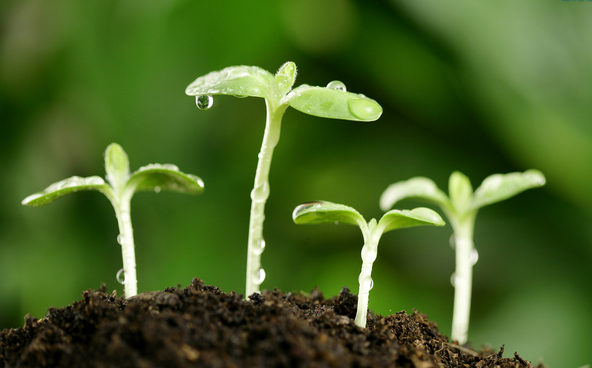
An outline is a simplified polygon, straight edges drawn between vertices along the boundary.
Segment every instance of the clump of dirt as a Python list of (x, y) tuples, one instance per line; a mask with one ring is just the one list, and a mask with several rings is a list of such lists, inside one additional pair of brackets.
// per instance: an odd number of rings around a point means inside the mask
[(516, 353), (510, 358), (502, 358), (503, 346), (498, 353), (487, 349), (477, 352), (470, 347), (453, 345), (426, 316), (416, 311), (410, 314), (401, 312), (385, 317), (369, 313), (367, 329), (354, 325), (357, 297), (344, 288), (338, 296), (326, 300), (317, 289), (309, 295), (268, 291), (251, 295), (248, 302), (237, 293), (224, 293), (214, 286), (207, 286), (199, 279), (194, 279), (189, 286), (168, 288), (163, 291), (143, 293), (128, 299), (117, 297), (115, 293), (108, 294), (104, 285), (98, 290), (82, 292), (82, 300), (60, 309), (50, 308), (43, 320), (26, 316), (24, 328), (2, 330), (0, 334), (0, 366), (5, 367), (213, 367), (413, 367), (417, 368), (468, 367), (532, 368), (531, 364)]

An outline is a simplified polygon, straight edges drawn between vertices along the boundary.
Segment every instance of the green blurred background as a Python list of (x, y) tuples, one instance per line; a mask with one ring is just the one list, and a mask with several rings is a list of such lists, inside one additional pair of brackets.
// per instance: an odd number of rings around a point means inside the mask
[[(106, 283), (109, 290), (123, 291), (114, 276), (122, 266), (116, 221), (109, 201), (97, 192), (76, 193), (43, 208), (21, 207), (20, 200), (68, 176), (104, 175), (102, 151), (112, 142), (120, 143), (130, 156), (132, 171), (151, 162), (172, 163), (206, 181), (205, 194), (194, 197), (173, 193), (139, 193), (132, 202), (140, 291), (159, 290), (199, 278), (226, 291), (243, 292), (251, 189), (264, 126), (265, 112), (263, 100), (217, 97), (211, 110), (201, 112), (183, 91), (196, 77), (232, 65), (256, 65), (273, 72), (288, 59), (300, 67), (296, 84), (324, 85), (337, 78), (351, 90), (375, 99), (385, 108), (382, 118), (370, 124), (316, 118), (289, 109), (283, 119), (282, 136), (273, 160), (264, 232), (268, 246), (261, 260), (268, 275), (262, 287), (309, 291), (317, 285), (328, 298), (347, 285), (356, 293), (362, 238), (358, 228), (344, 226), (295, 226), (290, 213), (301, 202), (321, 199), (352, 205), (368, 218), (382, 216), (377, 200), (389, 184), (418, 175), (431, 177), (446, 192), (449, 173), (456, 169), (470, 176), (476, 188), (487, 175), (537, 168), (547, 175), (547, 186), (483, 209), (477, 218), (475, 242), (481, 257), (474, 269), (474, 293), (469, 340), (475, 346), (505, 344), (507, 357), (517, 350), (522, 357), (554, 367), (578, 367), (591, 363), (592, 239), (592, 123), (592, 1), (528, 0), (375, 1), (333, 0), (271, 1), (110, 0), (92, 1), (1, 0), (0, 9), (0, 328), (21, 327), (25, 313), (42, 317), (50, 306), (63, 307), (80, 298), (81, 291)], [(414, 228), (385, 234), (374, 269), (370, 308), (381, 314), (416, 308), (437, 322), (444, 334), (450, 333), (453, 293), (450, 281), (455, 255), (447, 243), (452, 229)], [(405, 201), (406, 208), (419, 204)]]

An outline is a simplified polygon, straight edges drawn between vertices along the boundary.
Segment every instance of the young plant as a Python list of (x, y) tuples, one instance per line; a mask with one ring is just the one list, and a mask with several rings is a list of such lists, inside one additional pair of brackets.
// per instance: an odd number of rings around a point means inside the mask
[(439, 206), (447, 217), (453, 229), (453, 237), (451, 241), (456, 251), (456, 269), (452, 279), (455, 290), (451, 339), (461, 344), (466, 344), (468, 336), (472, 281), (472, 268), (477, 259), (478, 253), (474, 247), (473, 238), (474, 225), (478, 210), (484, 206), (504, 200), (530, 188), (540, 187), (545, 184), (545, 176), (537, 170), (529, 170), (523, 173), (495, 174), (486, 178), (478, 189), (474, 193), (469, 178), (459, 172), (453, 172), (449, 180), (449, 197), (437, 187), (433, 181), (424, 177), (417, 177), (390, 185), (381, 196), (380, 205), (383, 210), (387, 210), (400, 200), (407, 198), (413, 198), (427, 201)]
[(162, 190), (167, 190), (192, 194), (199, 194), (203, 192), (204, 184), (202, 180), (196, 176), (180, 172), (177, 166), (170, 164), (152, 164), (145, 166), (130, 174), (128, 157), (122, 147), (117, 144), (113, 143), (107, 147), (105, 154), (106, 182), (100, 176), (93, 176), (84, 178), (76, 176), (54, 183), (41, 192), (29, 196), (23, 200), (21, 204), (37, 207), (45, 205), (69, 193), (85, 190), (96, 190), (104, 194), (110, 201), (113, 206), (118, 222), (120, 233), (116, 239), (122, 248), (123, 262), (123, 269), (117, 274), (118, 280), (123, 271), (124, 278), (122, 282), (125, 287), (125, 296), (129, 298), (137, 294), (137, 287), (135, 250), (130, 212), (130, 203), (135, 191), (153, 191), (158, 193)]
[(265, 246), (263, 235), (264, 207), (270, 192), (268, 180), (273, 151), (279, 140), (283, 114), (289, 106), (304, 113), (320, 117), (357, 121), (373, 121), (379, 118), (383, 110), (377, 102), (362, 95), (347, 92), (344, 84), (338, 81), (331, 82), (325, 87), (316, 87), (305, 85), (292, 89), (297, 74), (296, 65), (292, 62), (286, 62), (275, 75), (263, 69), (253, 66), (234, 66), (210, 73), (197, 79), (186, 88), (186, 95), (196, 96), (196, 105), (203, 110), (209, 109), (213, 103), (213, 95), (232, 95), (238, 97), (259, 97), (265, 99), (267, 110), (266, 124), (254, 181), (254, 187), (251, 193), (252, 202), (250, 216), (248, 243), (246, 286), (246, 296), (259, 291), (259, 286), (263, 281), (265, 274), (260, 263), (260, 258)]
[(361, 252), (362, 264), (361, 272), (358, 279), (359, 285), (357, 311), (354, 324), (363, 328), (366, 326), (369, 293), (373, 286), (373, 281), (371, 277), (372, 266), (377, 256), (378, 243), (383, 233), (397, 229), (423, 225), (443, 226), (445, 223), (437, 213), (430, 209), (420, 207), (412, 210), (393, 210), (386, 212), (378, 222), (373, 218), (368, 222), (354, 209), (345, 205), (322, 201), (303, 203), (296, 207), (293, 213), (293, 219), (296, 224), (339, 223), (344, 223), (359, 226), (364, 239), (364, 245)]

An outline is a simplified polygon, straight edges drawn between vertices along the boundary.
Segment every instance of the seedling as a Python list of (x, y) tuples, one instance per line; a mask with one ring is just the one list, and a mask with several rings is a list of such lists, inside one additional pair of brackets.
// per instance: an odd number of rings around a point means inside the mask
[[(130, 175), (128, 157), (122, 147), (117, 144), (113, 143), (107, 147), (105, 154), (105, 163), (107, 184), (100, 176), (93, 176), (84, 178), (76, 176), (54, 183), (41, 192), (29, 196), (23, 200), (21, 204), (37, 207), (45, 205), (69, 193), (85, 190), (96, 190), (104, 194), (110, 201), (114, 208), (120, 232), (117, 238), (118, 243), (122, 246), (123, 268), (117, 275), (119, 281), (124, 284), (126, 297), (131, 297), (137, 294), (137, 287), (135, 250), (130, 212), (130, 203), (135, 191), (153, 191), (158, 193), (162, 190), (167, 190), (192, 194), (199, 194), (203, 192), (204, 185), (202, 180), (196, 176), (180, 172), (177, 166), (170, 164), (152, 164), (142, 167)], [(121, 273), (125, 276), (120, 280)]]
[(357, 311), (354, 323), (364, 329), (366, 325), (369, 293), (373, 286), (373, 281), (371, 277), (372, 266), (377, 256), (378, 243), (383, 233), (397, 229), (423, 225), (443, 226), (445, 223), (437, 213), (430, 209), (420, 207), (412, 210), (393, 210), (386, 212), (378, 222), (374, 218), (367, 222), (354, 208), (339, 204), (322, 201), (303, 203), (296, 207), (293, 213), (293, 219), (296, 224), (343, 223), (359, 226), (364, 239), (364, 245), (361, 252), (362, 264), (361, 272), (358, 279), (359, 285)]
[(449, 197), (437, 187), (433, 181), (424, 177), (417, 177), (390, 185), (381, 196), (380, 203), (382, 210), (388, 210), (397, 202), (405, 198), (413, 198), (427, 201), (439, 206), (447, 217), (453, 229), (453, 234), (451, 241), (456, 251), (456, 269), (452, 279), (455, 290), (451, 339), (461, 344), (466, 344), (468, 335), (472, 281), (472, 268), (478, 257), (473, 241), (474, 226), (477, 213), (481, 207), (504, 200), (528, 189), (543, 186), (546, 180), (543, 174), (536, 170), (529, 170), (523, 173), (495, 174), (486, 178), (478, 189), (474, 193), (469, 178), (459, 172), (453, 172), (449, 180)]
[(282, 117), (288, 106), (304, 113), (320, 117), (357, 121), (373, 121), (379, 118), (382, 113), (382, 108), (377, 102), (362, 95), (347, 92), (344, 84), (338, 81), (331, 82), (325, 87), (316, 87), (305, 85), (292, 89), (297, 73), (296, 65), (292, 62), (286, 62), (275, 75), (263, 69), (253, 66), (234, 66), (210, 73), (197, 79), (186, 88), (186, 95), (196, 96), (196, 105), (203, 110), (209, 109), (213, 104), (213, 95), (232, 95), (238, 97), (260, 97), (265, 99), (267, 110), (266, 125), (255, 176), (254, 187), (251, 193), (252, 202), (250, 216), (247, 263), (246, 288), (246, 296), (259, 291), (259, 285), (264, 281), (265, 273), (261, 265), (260, 258), (265, 246), (263, 235), (264, 207), (270, 192), (268, 180), (273, 151), (278, 142), (280, 135)]

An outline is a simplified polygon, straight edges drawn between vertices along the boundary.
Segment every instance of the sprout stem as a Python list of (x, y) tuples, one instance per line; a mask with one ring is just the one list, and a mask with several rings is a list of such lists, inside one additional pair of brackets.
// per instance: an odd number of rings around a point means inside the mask
[(376, 221), (372, 220), (365, 232), (365, 226), (361, 228), (366, 241), (362, 249), (361, 254), (363, 263), (362, 265), (361, 272), (358, 279), (359, 283), (359, 287), (357, 309), (355, 320), (355, 324), (360, 327), (366, 328), (369, 299), (369, 293), (373, 286), (371, 275), (373, 264), (377, 256), (378, 243), (383, 231), (383, 227), (376, 227)]
[[(128, 298), (137, 295), (137, 279), (136, 272), (135, 249), (133, 234), (133, 230), (131, 220), (130, 209), (131, 195), (121, 195), (117, 189), (115, 190), (117, 198), (112, 198), (108, 196), (115, 210), (116, 215), (120, 232), (118, 239), (122, 249), (124, 276), (125, 284), (124, 282), (125, 297)], [(133, 196), (133, 191), (131, 193)]]
[(246, 297), (260, 290), (259, 285), (262, 283), (260, 258), (265, 246), (263, 235), (264, 210), (266, 202), (270, 192), (269, 184), (268, 180), (273, 151), (279, 140), (281, 128), (281, 123), (283, 115), (288, 105), (281, 105), (276, 107), (272, 101), (266, 98), (267, 116), (266, 125), (255, 176), (254, 187), (251, 193), (252, 202), (251, 207), (248, 242), (247, 266), (246, 283)]
[(454, 231), (456, 266), (454, 277), (454, 289), (455, 287), (451, 339), (462, 345), (466, 343), (468, 338), (468, 334), (471, 302), (473, 264), (471, 257), (474, 248), (473, 237), (473, 232), (476, 215), (476, 210), (472, 214), (460, 221), (453, 221), (454, 217), (448, 216)]

